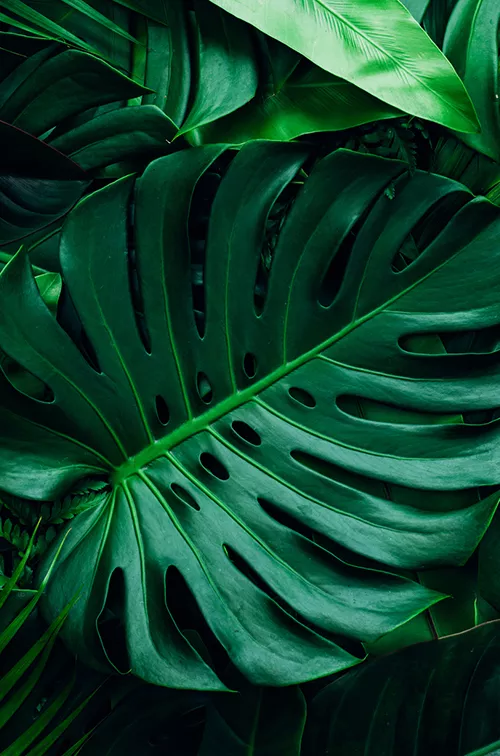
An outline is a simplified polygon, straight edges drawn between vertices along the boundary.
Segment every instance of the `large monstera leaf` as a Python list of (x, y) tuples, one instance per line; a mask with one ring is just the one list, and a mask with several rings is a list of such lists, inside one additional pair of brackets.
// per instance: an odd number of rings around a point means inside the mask
[(45, 500), (68, 491), (85, 476), (107, 478), (110, 496), (73, 520), (44, 603), (50, 617), (80, 588), (82, 594), (66, 626), (66, 638), (78, 655), (99, 665), (112, 653), (100, 631), (106, 615), (123, 624), (131, 669), (148, 680), (174, 687), (217, 689), (223, 684), (190, 643), (179, 613), (179, 588), (205, 619), (205, 632), (222, 644), (233, 663), (255, 684), (285, 685), (334, 672), (358, 662), (345, 638), (371, 642), (443, 597), (396, 572), (463, 563), (473, 551), (493, 515), (497, 499), (474, 488), (499, 482), (496, 423), (479, 424), (472, 412), (497, 407), (496, 353), (467, 355), (445, 349), (450, 333), (474, 328), (493, 335), (499, 322), (497, 255), (500, 210), (447, 179), (418, 172), (411, 178), (399, 162), (339, 150), (316, 163), (303, 145), (256, 142), (234, 156), (218, 146), (195, 148), (153, 161), (140, 179), (122, 178), (81, 201), (64, 222), (60, 251), (65, 287), (87, 337), (78, 346), (41, 301), (25, 253), (19, 252), (0, 275), (0, 349), (47, 385), (47, 401), (23, 395), (1, 374), (0, 445), (0, 488), (23, 497)]

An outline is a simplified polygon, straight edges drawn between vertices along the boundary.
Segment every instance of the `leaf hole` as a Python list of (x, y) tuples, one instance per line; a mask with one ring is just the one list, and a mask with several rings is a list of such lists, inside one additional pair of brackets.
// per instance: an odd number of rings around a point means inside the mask
[(336, 398), (336, 403), (340, 411), (350, 416), (374, 422), (390, 424), (417, 425), (449, 424), (462, 422), (461, 417), (458, 413), (446, 412), (440, 413), (436, 412), (412, 410), (397, 405), (352, 395), (341, 395)]
[(82, 324), (78, 313), (71, 298), (67, 286), (63, 285), (58, 310), (57, 320), (66, 333), (69, 335), (75, 345), (78, 349), (85, 360), (94, 371), (101, 375), (101, 369), (98, 361), (96, 352)]
[(200, 506), (191, 494), (185, 489), (179, 485), (175, 483), (171, 483), (170, 487), (175, 496), (188, 506), (197, 511), (200, 511)]
[(142, 292), (140, 285), (137, 267), (137, 260), (135, 244), (135, 229), (134, 225), (135, 213), (135, 204), (133, 200), (129, 202), (127, 217), (127, 260), (130, 292), (133, 311), (139, 336), (146, 352), (151, 355), (151, 342), (144, 315), (144, 304)]
[(159, 394), (155, 399), (155, 407), (157, 416), (160, 423), (165, 426), (167, 425), (170, 419), (170, 414), (168, 406), (164, 398)]
[(127, 649), (125, 627), (123, 620), (125, 600), (125, 583), (123, 569), (117, 568), (113, 572), (109, 581), (105, 605), (98, 618), (97, 625), (97, 630), (108, 659), (113, 667), (121, 674), (129, 673), (131, 667)]
[(357, 234), (357, 230), (360, 226), (359, 221), (355, 227), (349, 231), (340, 244), (329, 264), (324, 274), (319, 288), (318, 299), (319, 304), (324, 308), (328, 308), (332, 305), (338, 294), (342, 285), (352, 250)]
[(201, 399), (205, 404), (209, 404), (212, 400), (213, 396), (213, 392), (212, 387), (205, 373), (199, 372), (197, 376), (197, 390), (199, 395)]
[(251, 379), (251, 378), (255, 377), (257, 370), (257, 360), (254, 354), (250, 353), (246, 353), (244, 357), (243, 364), (243, 368), (245, 373), (247, 377)]
[(194, 190), (189, 211), (188, 225), (191, 277), (191, 291), (194, 321), (199, 335), (202, 339), (205, 333), (206, 313), (206, 247), (209, 230), (209, 223), (212, 207), (223, 175), (228, 167), (231, 157), (228, 150), (227, 154), (218, 159), (199, 179)]
[(235, 434), (245, 441), (255, 446), (260, 446), (262, 442), (260, 436), (253, 428), (243, 421), (235, 420), (232, 424), (232, 429)]
[[(166, 571), (165, 580), (165, 601), (169, 612), (178, 630), (189, 643), (194, 646), (205, 662), (216, 671), (219, 678), (223, 679), (223, 675), (218, 671), (226, 669), (229, 661), (226, 651), (219, 642), (208, 624), (188, 583), (177, 567), (170, 565)], [(198, 635), (198, 643), (193, 643), (193, 636)]]
[(407, 352), (426, 355), (443, 354), (443, 350), (449, 354), (493, 354), (500, 351), (500, 325), (496, 324), (482, 329), (446, 331), (410, 334), (399, 338), (399, 347)]
[(301, 388), (297, 387), (290, 387), (288, 391), (291, 398), (302, 405), (308, 408), (314, 408), (316, 405), (316, 401), (314, 397), (307, 391)]
[(300, 190), (303, 186), (306, 175), (303, 169), (300, 169), (295, 178), (286, 185), (274, 201), (267, 216), (264, 232), (264, 238), (257, 268), (254, 289), (254, 309), (257, 316), (261, 315), (264, 309), (268, 291), (270, 277), (276, 249), (282, 229)]
[(288, 513), (283, 510), (279, 507), (263, 497), (258, 497), (257, 500), (263, 511), (274, 520), (284, 526), (309, 540), (314, 541), (315, 534), (313, 530)]
[(280, 607), (284, 603), (282, 598), (271, 588), (267, 584), (261, 577), (248, 563), (243, 557), (228, 544), (224, 543), (222, 547), (227, 558), (238, 570), (242, 574), (256, 587), (267, 595), (276, 602)]
[(203, 452), (200, 456), (200, 462), (204, 469), (215, 477), (223, 481), (228, 480), (230, 476), (228, 471), (221, 461), (209, 452)]

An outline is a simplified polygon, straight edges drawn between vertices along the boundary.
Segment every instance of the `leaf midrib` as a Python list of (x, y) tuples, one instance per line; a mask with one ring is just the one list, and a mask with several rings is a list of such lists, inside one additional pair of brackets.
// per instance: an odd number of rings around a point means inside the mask
[(332, 336), (294, 359), (281, 365), (261, 379), (248, 387), (229, 396), (204, 413), (184, 423), (171, 433), (161, 438), (145, 448), (114, 470), (111, 479), (113, 485), (119, 484), (126, 478), (134, 474), (163, 454), (189, 438), (204, 430), (210, 425), (241, 406), (278, 381), (304, 365), (357, 328), (388, 308), (442, 268), (466, 249), (460, 249), (426, 274), (367, 314), (349, 324)]
[[(354, 32), (358, 36), (389, 59), (393, 61), (399, 69), (405, 71), (408, 76), (416, 81), (425, 89), (449, 108), (455, 112), (463, 119), (470, 123), (475, 125), (473, 120), (456, 106), (453, 102), (446, 98), (428, 84), (425, 79), (419, 76), (417, 72), (413, 71), (389, 51), (379, 45), (375, 42), (367, 35), (362, 32), (354, 23), (349, 21), (336, 10), (327, 5), (323, 0), (315, 0), (325, 11)], [(429, 37), (429, 43), (439, 51), (439, 49)], [(350, 79), (345, 79), (351, 83), (355, 83)], [(361, 87), (364, 91), (368, 91), (362, 85)], [(389, 103), (392, 107), (398, 107)], [(429, 36), (422, 30), (424, 35)], [(410, 13), (411, 22), (415, 20), (411, 18)], [(340, 78), (346, 78), (345, 75)]]

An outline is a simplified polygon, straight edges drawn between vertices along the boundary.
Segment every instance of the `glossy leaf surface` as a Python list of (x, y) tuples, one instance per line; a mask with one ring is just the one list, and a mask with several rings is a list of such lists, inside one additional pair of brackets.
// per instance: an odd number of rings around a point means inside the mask
[(177, 130), (174, 124), (160, 109), (153, 105), (145, 105), (141, 107), (133, 106), (98, 115), (80, 126), (76, 126), (65, 133), (50, 140), (51, 146), (70, 156), (73, 161), (87, 171), (93, 171), (126, 160), (139, 160), (150, 159), (169, 152), (169, 146)]
[(19, 66), (0, 83), (0, 115), (2, 119), (36, 136), (40, 136), (64, 120), (93, 107), (143, 93), (144, 89), (101, 60), (85, 53), (73, 50), (57, 52), (57, 47), (50, 46), (30, 57)]
[(201, 130), (201, 139), (205, 142), (223, 142), (239, 144), (256, 138), (282, 140), (286, 141), (308, 133), (326, 131), (336, 131), (353, 127), (371, 121), (399, 116), (400, 112), (347, 81), (331, 75), (315, 66), (303, 65), (274, 89), (256, 98), (232, 114)]
[(500, 102), (499, 79), (499, 47), (497, 31), (500, 20), (500, 7), (495, 0), (459, 0), (450, 17), (446, 30), (443, 49), (468, 87), (481, 124), (481, 134), (460, 135), (467, 144), (482, 153), (495, 160), (500, 162)]
[(398, 0), (288, 0), (211, 0), (217, 5), (299, 52), (325, 70), (350, 82), (396, 108), (464, 132), (478, 132), (478, 124), (471, 102), (462, 83), (448, 61)]
[(198, 57), (197, 64), (198, 74), (194, 99), (189, 114), (180, 131), (181, 135), (224, 116), (240, 108), (253, 98), (256, 93), (258, 81), (258, 71), (254, 48), (253, 30), (247, 25), (208, 3), (199, 0), (195, 2)]
[(500, 623), (491, 622), (464, 633), (439, 640), (421, 644), (362, 666), (329, 685), (316, 698), (309, 712), (304, 751), (305, 756), (331, 753), (347, 756), (407, 756), (410, 742), (414, 756), (438, 753), (444, 756), (478, 756), (497, 753), (500, 734), (499, 711)]
[[(81, 657), (104, 663), (98, 622), (112, 596), (115, 614), (124, 624), (130, 667), (146, 679), (176, 687), (220, 688), (217, 677), (178, 630), (169, 584), (180, 580), (231, 660), (252, 682), (285, 685), (348, 667), (358, 660), (340, 645), (338, 635), (370, 642), (429, 606), (441, 596), (424, 587), (381, 570), (380, 565), (409, 570), (464, 562), (476, 546), (496, 507), (496, 496), (478, 499), (472, 488), (497, 481), (497, 426), (465, 425), (461, 414), (496, 404), (498, 394), (488, 355), (429, 354), (423, 334), (494, 326), (497, 322), (497, 280), (481, 276), (482, 262), (496, 251), (500, 210), (451, 181), (419, 172), (409, 180), (403, 164), (339, 150), (318, 163), (305, 180), (300, 172), (310, 156), (305, 146), (256, 142), (242, 149), (224, 172), (229, 157), (221, 147), (196, 148), (153, 161), (135, 187), (133, 178), (122, 179), (85, 199), (68, 217), (61, 238), (62, 275), (91, 347), (81, 353), (41, 301), (22, 252), (2, 270), (0, 288), (0, 348), (47, 385), (55, 398), (45, 403), (22, 396), (2, 376), (0, 424), (0, 487), (16, 495), (45, 499), (64, 493), (85, 476), (108, 477), (114, 488), (105, 503), (74, 518), (45, 607), (50, 616), (81, 585), (84, 591), (65, 629), (69, 642)], [(283, 192), (291, 192), (275, 239), (270, 241), (267, 219)], [(349, 405), (353, 398), (371, 402), (378, 419), (358, 418)], [(376, 560), (375, 570), (357, 565), (358, 556)], [(130, 201), (134, 200), (134, 226), (130, 228)]]
[[(135, 42), (115, 34), (89, 15), (69, 11), (63, 0), (53, 0), (38, 8), (94, 48), (111, 64), (152, 91), (142, 94), (128, 95), (130, 105), (153, 104), (160, 108), (180, 129), (180, 133), (192, 144), (225, 142), (239, 144), (256, 138), (291, 139), (304, 134), (349, 128), (372, 121), (399, 115), (401, 110), (364, 90), (357, 77), (351, 82), (311, 65), (297, 53), (208, 2), (196, 2), (190, 11), (182, 0), (173, 0), (152, 9), (149, 2), (137, 7), (140, 18), (126, 8), (110, 0), (99, 5), (106, 17), (119, 19), (122, 29), (133, 29), (139, 41)], [(103, 83), (97, 82), (91, 86), (98, 92)], [(422, 31), (423, 41), (430, 44)], [(393, 33), (399, 36), (399, 27)]]

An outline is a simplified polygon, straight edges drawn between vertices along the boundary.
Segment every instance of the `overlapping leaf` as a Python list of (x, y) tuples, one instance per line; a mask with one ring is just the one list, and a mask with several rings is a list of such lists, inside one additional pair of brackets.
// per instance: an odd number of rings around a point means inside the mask
[(228, 141), (239, 143), (256, 138), (289, 139), (302, 134), (347, 128), (378, 119), (398, 115), (400, 111), (347, 81), (320, 70), (304, 70), (288, 84), (287, 80), (302, 57), (205, 0), (197, 0), (190, 12), (183, 0), (172, 0), (160, 7), (145, 3), (137, 4), (141, 17), (110, 0), (99, 6), (108, 19), (121, 19), (122, 29), (133, 31), (138, 41), (127, 39), (106, 28), (89, 13), (69, 11), (65, 2), (59, 0), (38, 8), (80, 40), (82, 47), (96, 49), (105, 60), (152, 91), (132, 100), (136, 104), (155, 104), (180, 128), (180, 133), (193, 143)]
[(309, 713), (304, 756), (312, 756), (334, 752), (340, 756), (353, 756), (361, 753), (367, 756), (407, 756), (411, 742), (411, 752), (417, 756), (435, 752), (446, 756), (484, 756), (498, 753), (500, 736), (499, 711), (500, 622), (491, 622), (468, 632), (413, 647), (363, 666), (327, 686), (314, 701)]
[[(409, 179), (402, 163), (339, 151), (319, 162), (301, 189), (295, 179), (310, 156), (303, 146), (256, 143), (241, 149), (222, 179), (211, 209), (205, 253), (200, 257), (208, 187), (216, 184), (222, 147), (197, 148), (154, 161), (136, 184), (128, 177), (86, 198), (69, 216), (61, 240), (62, 274), (91, 346), (80, 352), (40, 299), (23, 252), (5, 267), (0, 279), (0, 348), (47, 385), (54, 398), (45, 403), (20, 394), (2, 376), (0, 426), (0, 487), (16, 495), (43, 499), (58, 495), (89, 475), (109, 478), (114, 488), (105, 503), (74, 518), (45, 608), (51, 616), (80, 585), (84, 592), (65, 631), (74, 651), (96, 663), (106, 660), (99, 633), (100, 619), (109, 603), (125, 629), (130, 666), (146, 679), (176, 687), (220, 688), (219, 680), (178, 629), (170, 585), (192, 596), (209, 628), (240, 670), (255, 683), (285, 684), (320, 676), (356, 663), (337, 636), (369, 642), (434, 603), (440, 594), (379, 569), (382, 563), (397, 570), (463, 563), (474, 549), (495, 509), (497, 496), (477, 497), (473, 487), (497, 482), (497, 425), (463, 422), (464, 413), (496, 406), (495, 355), (436, 354), (428, 345), (435, 334), (498, 326), (496, 267), (491, 267), (500, 222), (499, 209), (448, 180), (420, 173)], [(264, 256), (267, 222), (278, 197), (297, 188)], [(374, 414), (367, 420), (352, 409), (357, 400), (369, 403)], [(130, 227), (130, 201), (134, 201), (134, 232)], [(485, 282), (483, 261), (493, 272)], [(376, 560), (371, 570), (360, 557)]]
[(461, 81), (448, 61), (398, 0), (352, 0), (348, 2), (336, 0), (263, 0), (257, 3), (252, 0), (211, 0), (217, 5), (299, 52), (327, 71), (352, 83), (383, 101), (405, 112), (469, 133), (478, 132), (478, 123), (471, 102)]
[(300, 756), (306, 713), (305, 701), (299, 686), (280, 689), (272, 688), (255, 688), (238, 679), (237, 692), (212, 695), (174, 691), (157, 687), (136, 684), (96, 730), (82, 751), (83, 756), (134, 756), (139, 753), (143, 756), (154, 755), (161, 745), (171, 756), (217, 756), (222, 753), (234, 756)]
[(200, 130), (199, 140), (208, 143), (217, 141), (238, 144), (258, 138), (286, 141), (311, 132), (335, 131), (356, 126), (369, 121), (397, 117), (400, 112), (378, 100), (349, 82), (327, 73), (315, 66), (302, 64), (283, 82), (277, 81), (270, 89), (230, 115)]
[(468, 87), (481, 124), (481, 132), (477, 134), (461, 135), (465, 143), (496, 161), (500, 161), (500, 103), (499, 80), (499, 48), (497, 31), (500, 18), (500, 7), (495, 0), (459, 0), (449, 19), (444, 40), (443, 49)]

